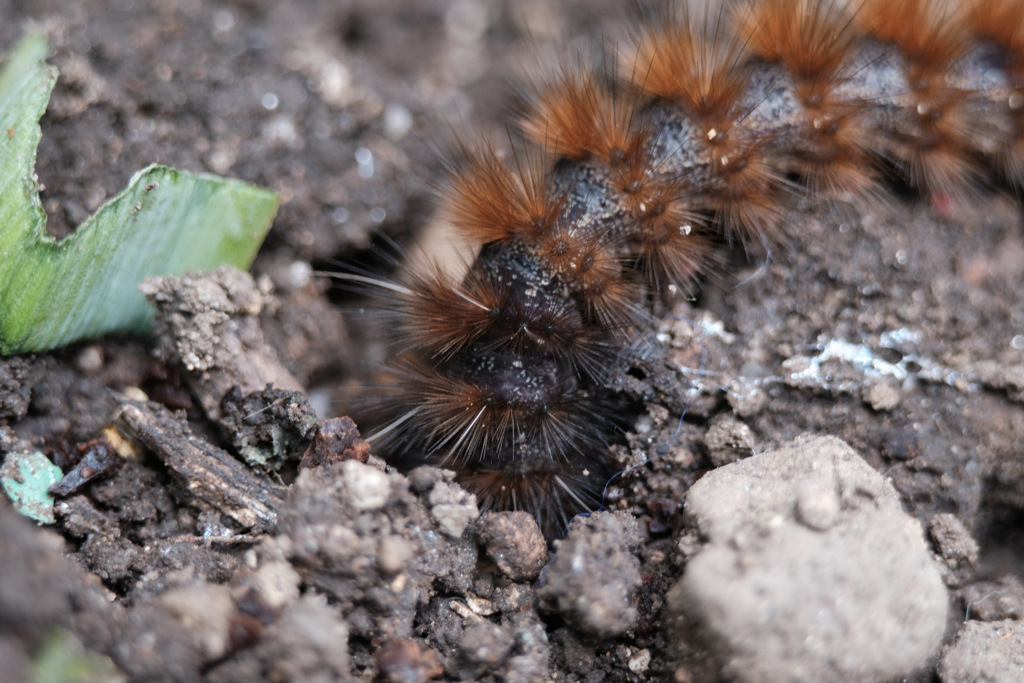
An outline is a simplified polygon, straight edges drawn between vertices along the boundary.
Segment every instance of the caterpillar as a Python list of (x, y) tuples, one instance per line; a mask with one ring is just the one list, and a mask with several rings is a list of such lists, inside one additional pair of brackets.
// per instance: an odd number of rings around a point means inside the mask
[(620, 426), (621, 403), (607, 387), (607, 368), (648, 315), (644, 295), (672, 286), (689, 291), (722, 266), (716, 250), (724, 243), (770, 258), (774, 250), (795, 247), (785, 228), (787, 209), (799, 200), (844, 204), (887, 201), (888, 183), (906, 184), (939, 206), (974, 198), (982, 182), (993, 178), (1019, 190), (1024, 180), (1024, 0), (750, 0), (715, 9), (680, 6), (618, 48), (616, 73), (566, 66), (536, 88), (518, 125), (527, 141), (505, 158), (493, 146), (464, 144), (451, 168), (444, 210), (453, 228), (481, 247), (464, 274), (454, 277), (438, 265), (427, 265), (392, 283), (351, 276), (381, 286), (399, 337), (388, 421), (370, 438), (404, 466), (428, 463), (450, 468), (483, 508), (530, 511), (550, 539), (563, 533), (573, 515), (600, 507), (603, 488), (615, 470), (606, 446)]

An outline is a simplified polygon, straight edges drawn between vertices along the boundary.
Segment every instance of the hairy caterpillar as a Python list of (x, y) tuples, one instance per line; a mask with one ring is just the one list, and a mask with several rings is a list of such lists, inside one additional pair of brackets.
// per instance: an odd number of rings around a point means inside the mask
[(388, 285), (402, 351), (392, 364), (399, 382), (392, 400), (395, 416), (375, 435), (405, 464), (427, 462), (451, 467), (484, 508), (528, 510), (550, 537), (560, 534), (573, 514), (597, 507), (612, 469), (604, 444), (614, 432), (619, 404), (603, 386), (609, 361), (644, 316), (643, 293), (669, 285), (685, 287), (717, 267), (712, 248), (722, 240), (770, 250), (794, 243), (784, 230), (787, 207), (799, 196), (852, 203), (885, 200), (885, 182), (896, 178), (940, 203), (969, 199), (981, 181), (995, 174), (1018, 188), (1024, 180), (1024, 4), (1021, 0), (850, 0), (760, 0), (712, 11), (680, 10), (618, 49), (620, 74), (612, 80), (581, 68), (568, 68), (539, 88), (520, 127), (533, 145), (505, 160), (490, 148), (467, 146), (452, 172), (447, 214), (457, 230), (483, 246), (465, 276), (456, 280), (437, 267), (412, 274), (402, 283)]

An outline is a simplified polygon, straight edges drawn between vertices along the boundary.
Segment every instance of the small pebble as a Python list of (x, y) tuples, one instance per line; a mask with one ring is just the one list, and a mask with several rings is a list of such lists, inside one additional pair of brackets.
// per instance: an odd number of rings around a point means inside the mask
[(364, 511), (380, 509), (385, 505), (390, 493), (390, 484), (386, 474), (377, 469), (354, 460), (349, 460), (342, 463), (342, 476), (351, 494), (352, 505), (355, 509)]
[(76, 365), (81, 372), (88, 374), (92, 374), (99, 371), (104, 366), (104, 356), (102, 348), (97, 345), (91, 345), (82, 349), (75, 360)]
[(567, 622), (590, 635), (603, 639), (611, 638), (626, 632), (635, 625), (638, 614), (632, 599), (634, 592), (641, 586), (640, 565), (632, 550), (639, 540), (639, 530), (636, 521), (630, 516), (597, 511), (586, 518), (578, 517), (573, 520), (566, 538), (555, 543), (554, 561), (545, 574), (545, 584), (539, 591), (540, 598), (553, 605)]
[(867, 391), (866, 400), (876, 412), (884, 412), (891, 411), (899, 405), (901, 396), (899, 391), (896, 387), (884, 382), (871, 384)]
[(481, 516), (476, 526), (478, 537), (487, 555), (507, 577), (515, 581), (530, 581), (536, 578), (548, 561), (546, 542), (535, 519), (527, 511), (487, 513)]
[(381, 540), (378, 555), (378, 563), (382, 571), (387, 575), (394, 575), (401, 571), (412, 555), (412, 548), (409, 542), (399, 536), (391, 535)]
[(833, 526), (837, 519), (840, 512), (841, 502), (835, 491), (814, 484), (810, 482), (803, 482), (797, 488), (797, 516), (800, 522), (812, 529), (823, 532)]
[(641, 675), (646, 672), (651, 662), (652, 658), (651, 651), (645, 648), (633, 655), (628, 661), (628, 667), (633, 674)]

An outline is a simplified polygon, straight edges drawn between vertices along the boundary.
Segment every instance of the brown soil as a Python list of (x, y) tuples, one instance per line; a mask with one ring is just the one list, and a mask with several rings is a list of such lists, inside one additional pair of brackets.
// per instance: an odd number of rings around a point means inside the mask
[[(196, 0), (92, 0), (80, 3), (0, 1), (0, 48), (9, 49), (30, 19), (49, 32), (61, 77), (44, 121), (37, 169), (52, 233), (66, 234), (142, 167), (155, 162), (237, 177), (279, 191), (285, 203), (253, 270), (257, 282), (220, 275), (226, 298), (239, 303), (231, 328), (205, 326), (212, 373), (184, 374), (175, 323), (165, 320), (154, 340), (107, 339), (49, 353), (0, 359), (0, 453), (43, 449), (72, 469), (111, 422), (145, 446), (134, 459), (94, 454), (91, 476), (61, 492), (55, 526), (37, 530), (0, 504), (0, 680), (20, 680), (54, 631), (107, 658), (136, 680), (429, 680), (713, 680), (720, 676), (713, 638), (686, 624), (692, 643), (670, 635), (666, 596), (701, 542), (682, 512), (688, 488), (711, 468), (779, 447), (806, 432), (840, 437), (894, 485), (904, 509), (921, 522), (951, 597), (945, 642), (953, 642), (961, 622), (1024, 618), (1024, 283), (1024, 238), (1019, 201), (997, 188), (941, 217), (917, 196), (847, 212), (799, 206), (788, 217), (792, 248), (754, 263), (732, 253), (733, 270), (705, 286), (698, 299), (655, 301), (661, 318), (622, 358), (618, 389), (645, 410), (614, 452), (627, 472), (609, 486), (606, 506), (616, 515), (596, 515), (551, 553), (526, 525), (501, 515), (476, 518), (476, 505), (439, 470), (386, 473), (347, 424), (315, 422), (337, 414), (359, 368), (382, 353), (353, 329), (354, 304), (309, 268), (379, 260), (379, 234), (408, 244), (428, 224), (439, 155), (463, 134), (500, 136), (516, 103), (514, 85), (567, 47), (594, 53), (638, 19), (609, 3), (475, 0), (201, 3)], [(591, 582), (578, 586), (564, 557), (603, 558)], [(215, 357), (228, 336), (247, 351), (228, 362)], [(906, 676), (935, 680), (938, 660)], [(188, 288), (164, 283), (177, 296), (189, 301)], [(244, 428), (245, 416), (266, 413), (265, 419)], [(204, 456), (224, 465), (195, 469)]]

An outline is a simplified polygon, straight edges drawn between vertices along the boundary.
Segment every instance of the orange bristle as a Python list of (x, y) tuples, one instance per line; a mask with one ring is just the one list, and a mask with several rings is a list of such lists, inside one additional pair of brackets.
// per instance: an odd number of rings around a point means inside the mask
[(1018, 71), (1024, 68), (1024, 2), (1020, 0), (967, 0), (964, 12), (968, 24), (975, 35), (998, 45), (1005, 51), (1004, 56), (1011, 70)]
[(913, 82), (915, 77), (941, 76), (943, 72), (954, 60), (963, 55), (970, 46), (960, 0), (859, 0), (854, 16), (858, 25), (878, 40), (897, 45), (909, 63), (912, 75), (910, 79), (912, 87), (917, 87)]
[(636, 286), (625, 276), (619, 259), (609, 253), (607, 249), (595, 249), (584, 255), (581, 271), (575, 282), (577, 294), (591, 320), (596, 321), (607, 330), (618, 332), (627, 329), (644, 317), (637, 304), (638, 294)]
[(870, 152), (878, 147), (878, 139), (863, 122), (866, 103), (846, 101), (835, 97), (835, 89), (848, 75), (850, 57), (857, 33), (845, 7), (831, 0), (765, 0), (749, 3), (737, 16), (737, 32), (745, 37), (749, 49), (763, 60), (784, 65), (794, 82), (797, 97), (804, 110), (803, 130), (789, 155), (792, 170), (801, 176), (812, 195), (846, 199), (865, 196), (877, 192), (877, 174)]
[(405, 326), (399, 332), (409, 347), (423, 350), (430, 357), (448, 358), (485, 334), (507, 302), (498, 283), (475, 268), (471, 269), (461, 284), (454, 282), (449, 274), (436, 264), (430, 268), (415, 274), (406, 285), (410, 293), (403, 304)]
[(572, 159), (581, 159), (593, 156), (613, 165), (641, 143), (634, 130), (636, 98), (625, 97), (607, 88), (593, 72), (566, 69), (557, 78), (546, 84), (530, 104), (530, 110), (520, 124), (525, 135), (553, 153)]
[(449, 217), (452, 223), (463, 235), (483, 243), (508, 240), (540, 233), (553, 223), (561, 211), (563, 199), (552, 191), (546, 166), (538, 155), (528, 153), (521, 157), (515, 156), (516, 166), (510, 167), (491, 147), (481, 147), (473, 150), (463, 149), (461, 162), (453, 173), (447, 204)]
[(777, 239), (784, 211), (780, 189), (788, 186), (783, 175), (779, 160), (764, 149), (767, 141), (759, 139), (748, 130), (737, 126), (731, 130), (714, 130), (707, 143), (712, 181), (704, 199), (729, 238), (737, 238), (745, 247), (759, 242), (768, 246)]
[(906, 78), (909, 89), (903, 111), (903, 124), (887, 136), (885, 153), (912, 185), (932, 194), (965, 197), (972, 194), (980, 173), (971, 146), (973, 134), (970, 115), (965, 108), (965, 92), (947, 84), (947, 73), (951, 65), (968, 51), (972, 45), (961, 8), (951, 0), (865, 0), (855, 15), (858, 23), (876, 39), (891, 43), (898, 47), (906, 61)]
[(736, 116), (735, 108), (747, 85), (747, 71), (743, 68), (746, 58), (745, 47), (728, 32), (723, 16), (695, 21), (685, 6), (679, 15), (667, 18), (661, 25), (641, 31), (633, 52), (625, 52), (624, 75), (635, 85), (648, 94), (677, 103), (689, 111), (707, 127), (722, 128)]
[(865, 109), (863, 104), (833, 100), (827, 95), (816, 102), (808, 98), (809, 105), (805, 106), (805, 117), (802, 139), (795, 142), (789, 156), (789, 164), (792, 171), (800, 176), (810, 195), (830, 199), (855, 200), (880, 194), (879, 171), (874, 155), (884, 147), (878, 135), (865, 122)]
[(541, 261), (549, 272), (561, 276), (570, 281), (575, 281), (585, 253), (589, 253), (597, 237), (571, 221), (561, 220), (553, 224), (548, 231), (537, 236), (527, 248), (535, 257)]
[(764, 151), (770, 141), (740, 125), (747, 114), (740, 105), (750, 80), (747, 65), (748, 52), (743, 40), (730, 31), (724, 14), (697, 21), (685, 10), (662, 26), (643, 32), (637, 42), (634, 61), (628, 65), (628, 77), (645, 92), (675, 103), (688, 112), (699, 129), (705, 149), (702, 155), (712, 178), (703, 201), (730, 238), (736, 237), (745, 245), (771, 242), (780, 223), (782, 213), (777, 190), (784, 185), (781, 166)]
[(472, 382), (449, 377), (430, 365), (416, 363), (408, 365), (407, 372), (414, 378), (407, 387), (409, 395), (415, 397), (419, 415), (417, 419), (430, 426), (425, 435), (429, 438), (432, 451), (442, 458), (443, 463), (449, 465), (466, 464), (484, 449), (489, 448), (492, 440), (503, 433), (493, 429), (493, 409), (488, 406), (488, 394), (487, 389)]
[[(684, 204), (682, 194), (690, 194), (691, 185), (661, 171), (652, 148), (652, 136), (646, 125), (635, 134), (636, 143), (625, 155), (609, 165), (610, 187), (621, 194), (621, 201), (635, 222), (658, 221), (672, 203), (677, 214)], [(692, 220), (697, 220), (697, 210), (691, 210)]]
[(705, 271), (712, 262), (710, 255), (712, 244), (700, 219), (682, 199), (659, 204), (659, 212), (650, 211), (639, 219), (631, 235), (631, 243), (645, 270), (647, 282), (660, 291), (667, 284), (685, 287), (694, 283), (701, 272)]
[(608, 330), (623, 329), (638, 320), (638, 311), (635, 307), (636, 293), (623, 268), (622, 259), (604, 234), (594, 232), (592, 227), (580, 225), (568, 219), (562, 219), (548, 232), (524, 247), (545, 266), (546, 271), (566, 284), (575, 297), (583, 301), (592, 320), (597, 320)]
[(524, 443), (544, 453), (544, 457), (562, 461), (568, 452), (578, 449), (580, 436), (587, 428), (585, 413), (577, 404), (580, 400), (569, 391), (573, 386), (548, 386), (539, 396), (509, 384), (509, 377), (522, 370), (508, 367), (497, 367), (487, 374), (471, 369), (467, 378), (458, 377), (467, 369), (446, 365), (434, 367), (409, 358), (405, 363), (406, 390), (415, 400), (420, 426), (414, 428), (429, 444), (431, 458), (443, 466), (469, 466), (495, 458), (502, 453), (512, 456)]
[(994, 155), (1007, 180), (1019, 187), (1024, 186), (1024, 0), (975, 0), (967, 6), (966, 14), (969, 24), (976, 35), (1001, 47), (1001, 56), (1009, 77), (1009, 90), (1004, 99), (1008, 131)]
[(817, 93), (834, 84), (834, 80), (846, 64), (856, 35), (844, 6), (830, 0), (760, 0), (750, 2), (736, 16), (737, 33), (744, 38), (748, 49), (765, 61), (778, 62), (786, 66), (795, 81), (807, 84), (815, 84)]
[(509, 301), (495, 325), (496, 336), (506, 344), (517, 354), (523, 355), (538, 352), (548, 353), (556, 358), (568, 360), (577, 370), (577, 374), (586, 374), (594, 378), (600, 374), (599, 363), (601, 353), (609, 350), (606, 338), (583, 321), (572, 299), (564, 299), (556, 306), (540, 304), (536, 298), (518, 297)]
[(956, 93), (948, 92), (941, 98), (933, 96), (926, 105), (923, 101), (914, 117), (913, 134), (893, 137), (888, 144), (888, 150), (896, 166), (912, 185), (934, 194), (949, 195), (963, 199), (974, 194), (974, 190), (982, 175), (969, 144), (972, 128), (968, 114), (956, 99)]
[[(606, 161), (610, 188), (621, 195), (615, 199), (623, 205), (635, 222), (640, 223), (659, 220), (668, 214), (668, 207), (672, 204), (675, 216), (682, 218), (680, 212), (684, 204), (680, 196), (690, 191), (690, 184), (662, 172), (653, 150), (655, 144), (648, 123), (643, 123), (634, 133), (629, 147), (624, 153)], [(687, 220), (697, 220), (697, 210), (689, 211)]]

